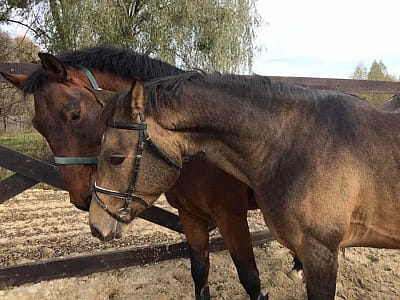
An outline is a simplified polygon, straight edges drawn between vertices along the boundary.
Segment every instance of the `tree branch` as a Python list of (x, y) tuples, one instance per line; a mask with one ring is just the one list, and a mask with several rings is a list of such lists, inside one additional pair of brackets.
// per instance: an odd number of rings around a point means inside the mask
[(15, 20), (11, 19), (5, 19), (5, 22), (15, 23), (23, 26), (34, 32), (37, 36), (43, 36), (43, 34), (46, 38), (50, 38), (45, 32), (41, 30), (39, 31), (35, 29), (29, 25), (26, 24), (20, 21)]

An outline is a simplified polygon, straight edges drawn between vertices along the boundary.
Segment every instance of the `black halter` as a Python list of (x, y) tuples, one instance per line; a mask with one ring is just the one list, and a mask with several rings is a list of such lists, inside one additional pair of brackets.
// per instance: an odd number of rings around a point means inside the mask
[[(146, 125), (144, 114), (140, 113), (140, 123), (131, 123), (111, 122), (106, 126), (118, 129), (131, 130), (139, 130), (139, 137), (137, 145), (137, 151), (134, 163), (131, 180), (127, 192), (123, 193), (103, 188), (99, 186), (94, 181), (93, 190), (93, 194), (96, 201), (111, 217), (123, 223), (129, 223), (131, 220), (129, 203), (136, 202), (147, 208), (147, 207), (151, 206), (141, 198), (135, 194), (136, 188), (136, 183), (145, 143), (146, 143), (169, 165), (179, 170), (181, 169), (180, 165), (175, 162), (153, 142), (147, 131), (147, 123)], [(104, 202), (99, 197), (96, 193), (100, 193), (124, 200), (124, 206), (116, 212), (110, 211)]]

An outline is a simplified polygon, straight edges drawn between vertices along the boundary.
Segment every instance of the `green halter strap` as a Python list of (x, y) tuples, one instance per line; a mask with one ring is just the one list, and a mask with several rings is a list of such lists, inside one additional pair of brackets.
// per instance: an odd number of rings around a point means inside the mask
[(89, 70), (89, 69), (83, 66), (79, 66), (80, 69), (84, 72), (92, 86), (93, 89), (98, 90), (102, 90), (98, 85), (96, 80), (95, 79), (93, 75)]

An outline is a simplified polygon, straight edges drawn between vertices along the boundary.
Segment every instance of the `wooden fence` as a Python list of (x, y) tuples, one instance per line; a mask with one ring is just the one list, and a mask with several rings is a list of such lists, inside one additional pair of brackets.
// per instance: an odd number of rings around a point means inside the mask
[[(188, 256), (188, 247), (186, 242), (169, 245), (161, 245), (149, 247), (140, 247), (111, 251), (105, 251), (99, 254), (81, 256), (69, 258), (55, 259), (33, 263), (23, 264), (0, 268), (0, 287), (12, 286), (30, 282), (82, 275), (123, 267)], [(57, 167), (52, 163), (52, 159), (43, 161), (24, 155), (0, 145), (0, 166), (16, 173), (0, 182), (0, 204), (40, 182), (44, 182), (57, 188), (64, 189)], [(394, 94), (394, 96), (378, 107), (383, 110), (394, 111), (400, 107), (400, 97), (396, 96), (400, 93), (400, 82), (372, 81), (358, 80), (294, 77), (284, 77), (270, 76), (271, 79), (287, 83), (296, 84), (314, 88), (338, 90), (356, 93)], [(155, 206), (153, 206), (143, 212), (140, 217), (154, 223), (182, 233), (183, 231), (177, 215)], [(37, 66), (33, 64), (21, 64), (0, 62), (0, 71), (15, 74), (21, 73), (28, 74)], [(264, 230), (251, 233), (254, 246), (273, 240), (272, 234)], [(222, 239), (217, 237), (210, 242), (210, 251), (216, 251), (225, 249)], [(215, 227), (211, 226), (210, 231)]]

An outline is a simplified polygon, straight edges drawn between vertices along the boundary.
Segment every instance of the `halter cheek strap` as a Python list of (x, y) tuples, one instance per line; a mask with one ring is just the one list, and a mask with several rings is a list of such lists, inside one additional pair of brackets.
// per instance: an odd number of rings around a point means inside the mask
[[(97, 164), (97, 157), (64, 157), (54, 156), (55, 163), (61, 165), (66, 165), (85, 164)], [(83, 66), (79, 66), (79, 69), (84, 72), (88, 79), (93, 89), (98, 91), (102, 90), (99, 86), (95, 78), (88, 68), (87, 68)]]

